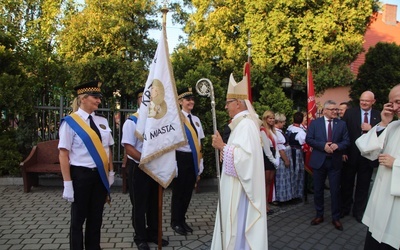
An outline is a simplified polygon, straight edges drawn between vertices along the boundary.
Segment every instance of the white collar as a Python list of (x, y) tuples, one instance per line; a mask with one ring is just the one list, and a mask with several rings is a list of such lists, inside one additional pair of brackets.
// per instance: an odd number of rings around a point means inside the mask
[(249, 114), (249, 111), (247, 110), (243, 110), (245, 111), (242, 111), (236, 114), (233, 118), (233, 120), (238, 117), (242, 116), (246, 114)]
[(190, 114), (192, 113), (188, 113), (182, 109), (181, 112), (182, 110), (182, 112), (186, 117)]
[(78, 108), (77, 112), (75, 113), (77, 113), (83, 118), (85, 119), (83, 120), (87, 120), (89, 116), (90, 115), (92, 115), (93, 118), (95, 116), (95, 112), (93, 112), (90, 114), (85, 111), (83, 109), (79, 108)]

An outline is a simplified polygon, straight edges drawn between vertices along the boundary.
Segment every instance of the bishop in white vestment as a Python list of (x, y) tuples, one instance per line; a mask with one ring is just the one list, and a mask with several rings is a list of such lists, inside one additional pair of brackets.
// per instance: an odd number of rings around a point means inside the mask
[(228, 112), (232, 120), (229, 126), (232, 132), (226, 145), (217, 131), (213, 138), (213, 147), (219, 149), (223, 156), (223, 165), (220, 183), (220, 201), (217, 211), (213, 237), (211, 249), (233, 249), (242, 250), (246, 249), (263, 250), (268, 250), (267, 221), (264, 166), (263, 161), (263, 155), (259, 130), (261, 122), (255, 113), (252, 106), (247, 97), (247, 84), (243, 81), (238, 83), (230, 81), (227, 96), (226, 104), (225, 108)]

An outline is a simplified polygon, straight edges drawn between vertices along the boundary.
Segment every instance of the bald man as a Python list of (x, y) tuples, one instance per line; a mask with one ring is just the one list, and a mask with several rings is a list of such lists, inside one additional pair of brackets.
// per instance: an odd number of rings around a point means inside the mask
[[(371, 108), (376, 100), (372, 91), (366, 91), (361, 94), (359, 101), (360, 103), (359, 107), (355, 107), (347, 110), (342, 119), (346, 122), (350, 140), (350, 146), (348, 150), (348, 154), (344, 156), (344, 160), (348, 162), (342, 170), (341, 183), (341, 217), (348, 215), (352, 212), (353, 217), (359, 222), (361, 222), (368, 200), (370, 183), (373, 171), (373, 168), (378, 166), (378, 162), (369, 160), (361, 155), (359, 150), (355, 144), (355, 141), (362, 135), (366, 133), (374, 126), (381, 121), (380, 115), (380, 111)], [(352, 210), (350, 209), (353, 204)], [(355, 182), (356, 186), (354, 187)]]

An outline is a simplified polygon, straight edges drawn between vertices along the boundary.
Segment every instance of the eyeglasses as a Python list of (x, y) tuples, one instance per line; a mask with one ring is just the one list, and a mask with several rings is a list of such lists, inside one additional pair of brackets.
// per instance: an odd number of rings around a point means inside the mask
[(227, 100), (225, 103), (225, 105), (227, 105), (231, 103), (232, 102), (237, 101), (237, 99), (233, 99), (231, 100)]
[(337, 108), (333, 108), (329, 109), (330, 108), (325, 108), (326, 110), (333, 111), (338, 111), (338, 109)]

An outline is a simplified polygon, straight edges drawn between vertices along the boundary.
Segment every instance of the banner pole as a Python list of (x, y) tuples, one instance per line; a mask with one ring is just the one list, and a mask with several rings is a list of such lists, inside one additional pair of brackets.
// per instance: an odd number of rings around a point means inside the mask
[[(217, 124), (215, 108), (215, 100), (213, 87), (212, 83), (209, 79), (205, 78), (201, 78), (196, 84), (196, 90), (198, 94), (202, 96), (206, 96), (211, 98), (211, 102), (213, 126), (213, 133), (215, 134), (217, 130)], [(215, 216), (219, 216), (220, 226), (221, 232), (221, 249), (224, 249), (223, 238), (222, 216), (221, 209), (221, 205), (220, 184), (220, 170), (219, 157), (219, 153), (218, 149), (215, 149), (216, 170), (218, 181), (218, 206), (217, 213), (219, 213)]]
[(158, 191), (158, 249), (161, 250), (162, 248), (162, 221), (163, 205), (163, 189), (161, 185), (159, 183), (158, 188), (159, 186)]

